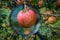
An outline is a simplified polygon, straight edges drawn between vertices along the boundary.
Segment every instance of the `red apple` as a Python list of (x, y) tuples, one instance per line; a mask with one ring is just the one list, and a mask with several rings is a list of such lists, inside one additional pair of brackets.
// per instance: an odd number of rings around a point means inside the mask
[(60, 8), (60, 0), (57, 0), (57, 7)]
[(18, 24), (25, 28), (28, 28), (34, 25), (36, 21), (36, 15), (34, 11), (30, 9), (25, 11), (24, 10), (20, 11), (17, 16), (17, 18)]

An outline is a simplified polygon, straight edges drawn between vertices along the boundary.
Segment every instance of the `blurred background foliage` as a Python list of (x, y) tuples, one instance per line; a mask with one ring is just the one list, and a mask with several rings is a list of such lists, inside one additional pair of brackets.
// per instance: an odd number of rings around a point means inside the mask
[[(60, 3), (60, 1), (59, 0), (32, 0), (31, 3), (30, 1), (26, 1), (29, 3), (29, 2), (33, 5), (34, 5), (39, 8), (36, 9), (39, 9), (41, 14), (42, 14), (42, 23), (41, 27), (39, 31), (42, 35), (47, 36), (45, 37), (49, 40), (60, 40), (60, 4), (59, 2), (59, 5), (57, 1), (59, 1)], [(10, 26), (9, 25), (9, 19), (8, 18), (10, 13), (13, 7), (14, 8), (16, 6), (17, 6), (23, 3), (22, 0), (0, 0), (0, 40), (21, 40), (22, 37), (19, 35), (18, 35), (12, 31)], [(36, 39), (39, 40), (39, 39), (40, 38)], [(53, 19), (52, 21), (50, 20)], [(49, 15), (49, 16), (48, 17), (48, 15)], [(53, 20), (54, 20), (54, 21), (53, 22)], [(50, 24), (50, 22), (51, 22), (51, 23)], [(53, 23), (54, 22), (56, 23)]]

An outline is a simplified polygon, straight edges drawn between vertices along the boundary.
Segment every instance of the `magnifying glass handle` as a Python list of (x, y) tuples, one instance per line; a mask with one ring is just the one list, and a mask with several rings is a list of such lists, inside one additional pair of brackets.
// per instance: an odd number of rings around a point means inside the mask
[(47, 40), (47, 38), (39, 33), (38, 31), (36, 34), (41, 40)]

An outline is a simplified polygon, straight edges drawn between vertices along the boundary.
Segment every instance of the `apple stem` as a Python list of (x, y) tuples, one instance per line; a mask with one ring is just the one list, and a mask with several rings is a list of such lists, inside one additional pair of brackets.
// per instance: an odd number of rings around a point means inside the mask
[(25, 3), (24, 7), (26, 10), (27, 7)]
[(27, 6), (28, 5), (24, 4), (24, 10), (22, 11), (26, 12), (27, 10)]

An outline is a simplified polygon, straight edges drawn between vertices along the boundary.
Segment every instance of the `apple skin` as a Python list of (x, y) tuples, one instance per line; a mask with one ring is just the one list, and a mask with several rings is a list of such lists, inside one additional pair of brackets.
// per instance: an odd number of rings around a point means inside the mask
[(34, 25), (36, 21), (36, 15), (34, 11), (30, 9), (26, 11), (23, 11), (23, 10), (18, 13), (17, 18), (18, 24), (25, 28), (28, 28)]
[(60, 0), (57, 0), (57, 7), (60, 8)]

